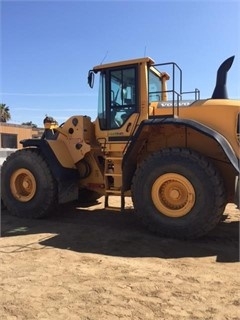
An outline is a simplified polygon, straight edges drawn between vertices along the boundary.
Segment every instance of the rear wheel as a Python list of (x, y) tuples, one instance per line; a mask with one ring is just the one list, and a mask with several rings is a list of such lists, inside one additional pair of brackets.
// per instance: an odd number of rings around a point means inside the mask
[(11, 154), (4, 163), (1, 170), (2, 176), (1, 182), (2, 184), (2, 198), (4, 203), (11, 214), (21, 217), (32, 218), (39, 218), (47, 215), (54, 207), (57, 202), (57, 185), (47, 164), (37, 149), (23, 149)]
[(190, 149), (170, 148), (156, 153), (150, 156), (139, 166), (134, 177), (132, 190), (134, 206), (137, 213), (142, 219), (145, 225), (153, 231), (165, 236), (180, 238), (194, 238), (199, 237), (205, 234), (215, 227), (220, 220), (226, 203), (224, 186), (220, 175), (209, 161), (197, 153), (189, 150)]

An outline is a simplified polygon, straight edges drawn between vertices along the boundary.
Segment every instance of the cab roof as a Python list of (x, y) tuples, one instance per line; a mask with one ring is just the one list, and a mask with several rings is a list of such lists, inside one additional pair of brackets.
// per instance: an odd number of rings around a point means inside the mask
[(137, 64), (144, 63), (149, 64), (151, 65), (155, 63), (154, 60), (149, 57), (145, 57), (143, 58), (133, 59), (121, 61), (104, 64), (99, 65), (94, 67), (93, 70), (93, 71), (97, 72), (107, 68), (109, 68), (121, 66)]

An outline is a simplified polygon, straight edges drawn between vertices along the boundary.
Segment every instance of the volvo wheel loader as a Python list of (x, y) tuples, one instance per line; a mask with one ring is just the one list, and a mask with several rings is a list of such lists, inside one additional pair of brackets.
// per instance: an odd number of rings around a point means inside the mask
[[(132, 197), (135, 213), (149, 229), (163, 236), (187, 239), (203, 236), (216, 226), (221, 219), (227, 203), (231, 202), (239, 206), (239, 162), (240, 100), (228, 100), (226, 86), (227, 73), (235, 57), (231, 57), (222, 63), (218, 70), (216, 85), (211, 98), (201, 100), (197, 88), (194, 92), (194, 101), (184, 100), (187, 93), (182, 91), (182, 71), (176, 63), (157, 64), (149, 57), (98, 65), (88, 72), (88, 85), (93, 88), (95, 75), (99, 75), (98, 115), (96, 120), (92, 122), (90, 117), (78, 115), (71, 117), (60, 126), (50, 116), (44, 119), (45, 131), (41, 139), (30, 139), (22, 141), (23, 148), (10, 155), (2, 166), (2, 199), (10, 214), (21, 217), (40, 218), (55, 210), (57, 205), (78, 199), (93, 199), (105, 195), (105, 208), (109, 210), (109, 197), (118, 195), (121, 200), (121, 209), (124, 210), (124, 200), (127, 195)], [(170, 68), (171, 72), (162, 71)]]

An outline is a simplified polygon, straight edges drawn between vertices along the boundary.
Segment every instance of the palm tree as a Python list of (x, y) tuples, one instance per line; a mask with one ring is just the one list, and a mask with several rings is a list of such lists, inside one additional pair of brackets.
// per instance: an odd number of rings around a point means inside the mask
[(6, 122), (11, 119), (10, 110), (8, 106), (5, 105), (7, 104), (0, 104), (0, 122)]

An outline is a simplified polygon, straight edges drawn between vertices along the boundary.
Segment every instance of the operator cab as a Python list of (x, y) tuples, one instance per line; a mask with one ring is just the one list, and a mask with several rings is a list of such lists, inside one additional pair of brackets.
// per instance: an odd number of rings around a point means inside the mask
[(125, 124), (132, 114), (139, 114), (140, 94), (139, 95), (140, 78), (140, 64), (151, 64), (154, 62), (149, 58), (144, 58), (142, 59), (136, 59), (101, 65), (93, 68), (94, 73), (100, 72), (98, 103), (98, 117), (99, 125), (101, 130), (112, 130), (120, 128)]
[(127, 123), (134, 113), (139, 118), (147, 119), (149, 112), (149, 104), (152, 101), (166, 101), (166, 89), (165, 80), (169, 79), (168, 75), (159, 71), (153, 67), (154, 62), (151, 58), (147, 58), (136, 59), (101, 65), (94, 67), (89, 73), (88, 82), (91, 88), (93, 85), (93, 77), (94, 73), (100, 72), (98, 103), (98, 119), (100, 130), (113, 130), (121, 128)]
[[(150, 58), (144, 58), (140, 59), (136, 59), (106, 64), (94, 67), (91, 73), (90, 70), (88, 82), (91, 87), (93, 83), (93, 72), (95, 73), (100, 72), (100, 76), (98, 100), (98, 117), (99, 125), (101, 130), (112, 130), (120, 128), (127, 122), (131, 115), (140, 113), (140, 107), (144, 99), (146, 101), (147, 92), (146, 91), (148, 83), (146, 77), (142, 74), (155, 62)], [(157, 91), (161, 91), (161, 73), (156, 73), (154, 77), (151, 71), (150, 82), (150, 86), (153, 85), (157, 88)], [(143, 83), (143, 78), (147, 82)]]

